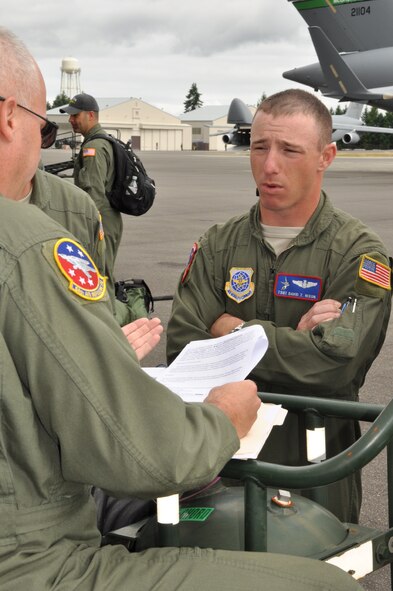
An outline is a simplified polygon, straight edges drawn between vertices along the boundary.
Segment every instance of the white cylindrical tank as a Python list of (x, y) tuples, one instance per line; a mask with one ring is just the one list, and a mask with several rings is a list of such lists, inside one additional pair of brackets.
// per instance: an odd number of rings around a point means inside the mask
[(63, 57), (61, 68), (62, 72), (64, 72), (69, 73), (80, 72), (80, 69), (79, 62), (76, 58), (70, 57), (65, 57), (64, 59)]
[(81, 93), (80, 75), (81, 69), (79, 65), (79, 61), (75, 58), (71, 57), (66, 57), (62, 59), (61, 66), (61, 82), (60, 93), (65, 93), (66, 96), (70, 98), (77, 94)]

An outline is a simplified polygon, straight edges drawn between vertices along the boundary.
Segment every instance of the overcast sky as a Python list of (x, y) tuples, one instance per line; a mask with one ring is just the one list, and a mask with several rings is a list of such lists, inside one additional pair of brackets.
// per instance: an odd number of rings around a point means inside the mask
[(24, 41), (39, 64), (46, 81), (48, 100), (52, 101), (60, 91), (62, 58), (76, 57), (81, 68), (81, 90), (98, 97), (136, 97), (176, 115), (184, 112), (183, 103), (192, 83), (196, 82), (205, 105), (229, 104), (232, 98), (238, 97), (248, 104), (255, 104), (264, 92), (268, 94), (296, 85), (282, 78), (282, 71), (317, 61), (316, 55), (305, 23), (291, 3), (286, 0), (116, 0), (110, 2), (102, 0), (68, 0), (64, 2), (49, 0), (13, 0), (2, 13), (1, 24), (9, 28)]

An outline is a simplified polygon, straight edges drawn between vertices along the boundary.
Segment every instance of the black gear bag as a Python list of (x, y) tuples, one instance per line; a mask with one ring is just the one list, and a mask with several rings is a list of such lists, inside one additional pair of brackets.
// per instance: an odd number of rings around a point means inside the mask
[(132, 312), (132, 317), (131, 321), (141, 317), (145, 317), (154, 311), (154, 300), (150, 289), (143, 279), (129, 279), (127, 280), (115, 282), (115, 297), (130, 308)]
[[(96, 134), (87, 141), (95, 139), (103, 139), (107, 140), (111, 143), (113, 150), (115, 170), (115, 175), (111, 191), (107, 195), (109, 201), (112, 207), (117, 210), (128, 215), (139, 216), (147, 212), (151, 207), (155, 199), (156, 191), (154, 180), (149, 177), (141, 161), (132, 150), (130, 140), (126, 144), (110, 135)], [(81, 145), (83, 147), (89, 142), (85, 142)], [(84, 151), (81, 149), (80, 154)]]

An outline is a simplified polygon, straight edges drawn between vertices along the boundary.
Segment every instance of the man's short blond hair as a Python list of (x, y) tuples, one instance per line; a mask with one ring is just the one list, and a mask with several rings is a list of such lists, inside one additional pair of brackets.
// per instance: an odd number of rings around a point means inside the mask
[(314, 95), (306, 91), (299, 89), (289, 89), (274, 94), (262, 101), (258, 107), (254, 117), (260, 112), (272, 115), (273, 117), (294, 115), (299, 113), (313, 117), (316, 122), (319, 129), (320, 139), (320, 146), (321, 150), (325, 145), (331, 143), (332, 139), (332, 118), (330, 113), (326, 106)]

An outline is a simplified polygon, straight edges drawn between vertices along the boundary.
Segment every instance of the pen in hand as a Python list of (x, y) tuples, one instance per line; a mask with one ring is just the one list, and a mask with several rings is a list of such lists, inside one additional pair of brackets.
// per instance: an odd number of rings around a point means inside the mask
[(350, 295), (345, 302), (342, 305), (340, 313), (342, 314), (345, 310), (347, 306), (351, 303), (353, 298)]

